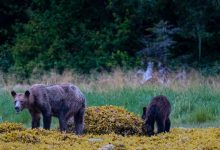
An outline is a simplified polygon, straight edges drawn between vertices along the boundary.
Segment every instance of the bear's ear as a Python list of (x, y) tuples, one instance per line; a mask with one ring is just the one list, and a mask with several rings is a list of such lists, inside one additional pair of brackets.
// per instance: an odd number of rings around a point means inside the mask
[(29, 97), (30, 93), (28, 90), (26, 91), (25, 92), (25, 96), (28, 97)]
[(12, 91), (11, 92), (12, 97), (15, 97), (16, 96), (16, 92), (14, 90)]
[(143, 112), (146, 112), (146, 107), (143, 107)]

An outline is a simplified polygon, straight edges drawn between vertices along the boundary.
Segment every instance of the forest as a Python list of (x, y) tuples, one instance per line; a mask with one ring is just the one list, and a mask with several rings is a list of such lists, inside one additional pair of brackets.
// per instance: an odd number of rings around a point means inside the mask
[[(0, 0), (0, 149), (55, 149), (72, 149), (76, 150), (87, 149), (111, 150), (115, 149), (126, 150), (164, 149), (175, 150), (197, 149), (210, 150), (220, 149), (220, 68), (220, 0)], [(83, 135), (75, 135), (77, 127), (75, 123), (78, 115), (73, 116), (64, 123), (60, 118), (65, 118), (62, 113), (57, 113), (53, 110), (62, 110), (66, 113), (67, 107), (63, 102), (67, 95), (61, 98), (62, 103), (56, 103), (60, 93), (70, 91), (74, 86), (67, 88), (63, 83), (75, 84), (82, 91), (75, 95), (84, 94), (86, 102), (76, 114), (85, 112)], [(162, 127), (159, 121), (151, 123), (150, 129), (155, 134), (150, 137), (147, 119), (142, 117), (147, 114), (146, 108), (151, 105), (151, 98), (162, 94), (169, 100), (170, 106), (165, 109), (170, 115), (166, 120), (164, 133), (160, 133)], [(45, 86), (45, 91), (52, 93), (50, 97), (43, 92), (42, 105), (27, 98), (30, 94), (29, 90), (35, 86)], [(56, 101), (51, 105), (46, 105), (47, 96)], [(51, 106), (63, 106), (63, 109), (54, 109), (49, 113)], [(43, 130), (47, 122), (47, 128), (51, 125), (51, 130)], [(60, 90), (49, 91), (53, 88), (58, 86)], [(63, 132), (59, 131), (66, 125), (67, 130)], [(72, 95), (71, 100), (79, 101)], [(21, 93), (26, 93), (23, 99)], [(37, 110), (35, 115), (31, 110)], [(41, 127), (38, 129), (30, 129), (34, 127)], [(37, 106), (45, 106), (43, 109)], [(156, 110), (152, 109), (152, 115)], [(150, 119), (154, 120), (153, 114)]]
[(200, 70), (204, 73), (215, 74), (219, 74), (220, 52), (220, 0), (73, 0), (11, 0), (0, 0), (0, 68), (1, 72), (10, 73), (14, 73), (27, 79), (33, 71), (46, 71), (54, 69), (61, 73), (65, 70), (73, 70), (82, 73), (89, 73), (92, 71), (96, 71), (100, 72), (105, 71), (109, 72), (113, 69), (118, 67), (126, 69), (141, 68), (146, 68), (146, 62), (150, 61), (161, 62), (173, 69), (181, 67), (191, 67)]

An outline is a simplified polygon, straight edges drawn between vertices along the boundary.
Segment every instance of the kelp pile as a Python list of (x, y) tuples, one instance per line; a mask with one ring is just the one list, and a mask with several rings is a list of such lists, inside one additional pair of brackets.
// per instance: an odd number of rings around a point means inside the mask
[(110, 149), (119, 150), (149, 150), (147, 149), (156, 150), (184, 150), (188, 149), (203, 150), (214, 150), (220, 149), (220, 128), (193, 129), (173, 128), (170, 133), (165, 133), (150, 137), (134, 135), (130, 136), (124, 136), (116, 134), (105, 134), (99, 135), (89, 134), (85, 134), (81, 136), (77, 136), (73, 134), (68, 133), (64, 134), (59, 132), (55, 130), (51, 131), (40, 129), (27, 129), (23, 128), (21, 124), (7, 123), (0, 123), (0, 149), (15, 149), (19, 150), (30, 149), (34, 150), (41, 149), (47, 150), (51, 149), (58, 150), (60, 149), (65, 150), (98, 150), (96, 149), (102, 150), (107, 147)]
[(140, 117), (137, 116), (132, 113), (127, 111), (124, 109), (120, 107), (114, 106), (101, 106), (99, 107), (89, 107), (86, 109), (85, 120), (85, 129), (86, 133), (99, 134), (107, 134), (114, 133), (118, 134), (125, 135), (142, 134), (142, 130), (143, 122)]
[(1, 123), (0, 126), (0, 133), (2, 133), (14, 131), (22, 131), (26, 129), (21, 125), (23, 124), (17, 124), (9, 123), (5, 122), (7, 123)]

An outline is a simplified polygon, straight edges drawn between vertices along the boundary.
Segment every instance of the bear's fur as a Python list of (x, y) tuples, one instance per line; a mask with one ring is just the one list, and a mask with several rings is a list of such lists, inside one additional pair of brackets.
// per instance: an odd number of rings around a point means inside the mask
[(41, 113), (43, 117), (43, 125), (44, 129), (50, 129), (51, 121), (52, 116), (58, 117), (61, 131), (66, 131), (67, 127), (67, 122), (70, 117), (74, 117), (75, 131), (76, 134), (82, 134), (84, 127), (84, 119), (85, 105), (86, 101), (84, 96), (78, 87), (72, 84), (63, 84), (49, 85), (49, 86), (41, 84), (34, 85), (28, 90), (24, 93), (17, 93), (14, 91), (10, 92), (14, 99), (15, 107), (16, 111), (19, 112), (26, 108), (28, 109), (31, 115), (32, 119), (32, 128), (39, 128), (40, 124)]
[(166, 97), (161, 95), (159, 96), (153, 97), (148, 107), (144, 107), (143, 110), (142, 119), (145, 121), (144, 128), (148, 136), (154, 135), (154, 125), (156, 121), (158, 133), (165, 132), (169, 132), (170, 130), (171, 123), (169, 117), (169, 116), (171, 112), (171, 107), (170, 103)]

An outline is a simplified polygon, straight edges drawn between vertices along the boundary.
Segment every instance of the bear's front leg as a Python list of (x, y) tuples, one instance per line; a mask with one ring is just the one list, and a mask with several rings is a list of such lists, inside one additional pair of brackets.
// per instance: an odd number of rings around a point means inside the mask
[(154, 135), (154, 122), (149, 122), (145, 124), (146, 128), (146, 133), (149, 137), (150, 136)]
[(32, 129), (35, 128), (39, 128), (40, 126), (40, 113), (36, 112), (34, 112), (30, 111), (32, 119)]
[(52, 116), (50, 111), (47, 111), (49, 110), (45, 107), (43, 108), (41, 108), (42, 113), (43, 117), (43, 128), (47, 130), (49, 130), (50, 129), (51, 121)]
[(50, 114), (43, 114), (43, 128), (47, 130), (51, 129), (50, 128), (51, 122), (51, 118), (52, 118)]

